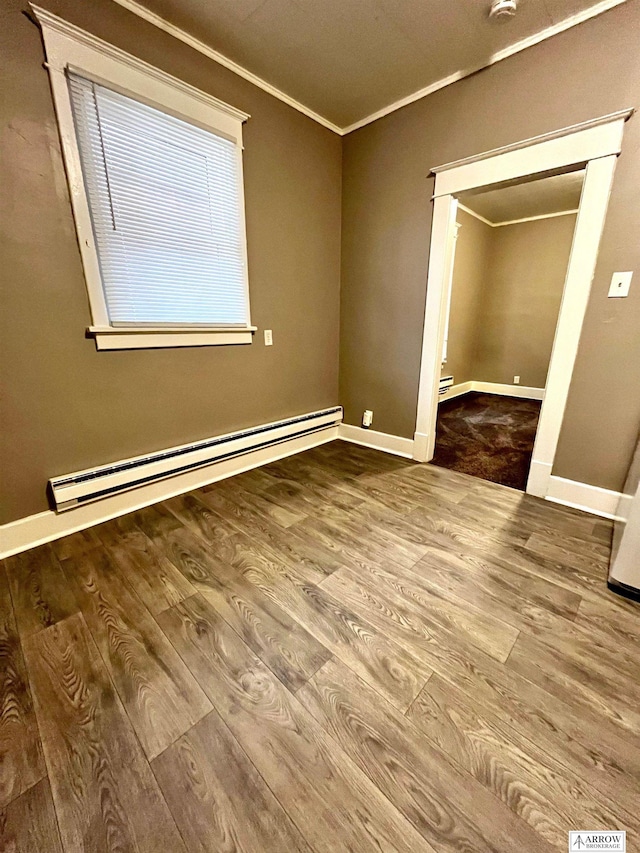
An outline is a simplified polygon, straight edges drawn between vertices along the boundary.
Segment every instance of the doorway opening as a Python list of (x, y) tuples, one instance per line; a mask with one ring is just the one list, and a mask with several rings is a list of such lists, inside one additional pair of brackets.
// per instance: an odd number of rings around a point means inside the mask
[(434, 464), (525, 491), (545, 388), (585, 172), (583, 168), (545, 177), (460, 193), (457, 200), (454, 242), (447, 286), (447, 299), (435, 445)]
[(617, 157), (621, 151), (624, 123), (634, 111), (626, 110), (435, 168), (434, 200), (416, 424), (412, 456), (421, 463), (434, 459), (441, 373), (448, 298), (448, 286), (453, 266), (458, 198), (463, 194), (502, 187), (584, 169), (584, 178), (539, 419), (525, 492), (542, 497), (549, 495), (553, 466), (605, 218)]

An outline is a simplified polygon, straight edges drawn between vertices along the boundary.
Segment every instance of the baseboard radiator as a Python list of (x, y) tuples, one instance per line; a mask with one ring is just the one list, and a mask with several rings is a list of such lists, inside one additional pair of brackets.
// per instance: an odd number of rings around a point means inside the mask
[(342, 420), (343, 412), (342, 407), (334, 407), (324, 410), (197, 442), (51, 479), (49, 485), (57, 511), (63, 511), (147, 484), (241, 455), (250, 451), (261, 449), (338, 425)]
[(439, 383), (439, 396), (446, 394), (453, 386), (454, 379), (453, 375), (449, 375), (440, 378)]

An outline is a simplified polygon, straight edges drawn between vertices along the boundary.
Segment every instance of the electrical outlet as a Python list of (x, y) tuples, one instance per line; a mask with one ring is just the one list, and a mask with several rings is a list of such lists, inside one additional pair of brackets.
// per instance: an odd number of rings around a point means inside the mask
[(264, 340), (265, 346), (272, 346), (273, 344), (273, 337), (272, 330), (268, 329), (270, 330), (264, 330)]
[(373, 418), (373, 410), (365, 410), (363, 416), (362, 420), (362, 424), (363, 428), (368, 428), (371, 426)]
[(608, 297), (627, 297), (629, 293), (630, 285), (633, 274), (631, 270), (626, 272), (618, 272), (613, 274), (611, 281)]
[(518, 384), (520, 384), (520, 376), (518, 375), (514, 375), (513, 379), (513, 383), (517, 385)]

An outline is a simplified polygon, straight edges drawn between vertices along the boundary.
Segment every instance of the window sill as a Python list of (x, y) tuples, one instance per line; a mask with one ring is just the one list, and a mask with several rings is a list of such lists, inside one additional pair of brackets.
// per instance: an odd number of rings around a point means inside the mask
[(89, 327), (87, 331), (89, 336), (95, 337), (97, 350), (136, 349), (148, 349), (155, 348), (250, 344), (257, 327), (250, 327), (237, 329), (223, 328), (171, 328)]

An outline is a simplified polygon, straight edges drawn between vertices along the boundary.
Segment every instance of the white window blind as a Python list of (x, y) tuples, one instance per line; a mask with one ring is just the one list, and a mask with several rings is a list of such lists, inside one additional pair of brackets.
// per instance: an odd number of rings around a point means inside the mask
[(216, 326), (247, 327), (249, 316), (244, 225), (239, 150), (236, 143), (69, 72), (69, 85), (78, 144), (109, 320), (112, 326)]

